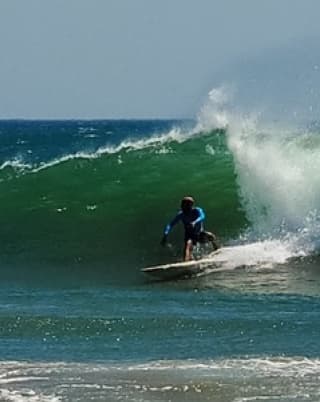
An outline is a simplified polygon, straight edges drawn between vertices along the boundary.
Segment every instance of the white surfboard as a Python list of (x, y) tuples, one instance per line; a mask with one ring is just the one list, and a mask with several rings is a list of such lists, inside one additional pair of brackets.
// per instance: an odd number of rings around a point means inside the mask
[(185, 262), (181, 262), (155, 266), (142, 269), (142, 273), (159, 280), (166, 280), (187, 278), (221, 272), (229, 272), (239, 268), (250, 267), (269, 268), (279, 264), (283, 264), (290, 258), (295, 256), (292, 252), (291, 248), (286, 244), (278, 240), (268, 240), (251, 243), (229, 246), (225, 246), (210, 254), (206, 258)]
[(213, 256), (219, 254), (221, 249), (220, 249), (209, 255), (211, 257), (201, 259), (184, 262), (180, 262), (154, 266), (144, 268), (140, 271), (154, 278), (164, 280), (187, 278), (195, 276), (204, 273), (208, 270), (212, 270), (213, 268), (217, 267), (217, 263), (214, 261)]

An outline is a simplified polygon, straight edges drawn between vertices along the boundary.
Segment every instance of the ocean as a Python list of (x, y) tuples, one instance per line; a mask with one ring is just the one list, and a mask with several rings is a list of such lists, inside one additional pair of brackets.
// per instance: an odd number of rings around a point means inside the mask
[[(235, 402), (260, 401), (320, 401), (320, 260), (319, 256), (320, 236), (320, 131), (315, 123), (298, 127), (263, 126), (250, 117), (228, 116), (220, 109), (213, 120), (206, 118), (208, 110), (202, 110), (202, 116), (195, 120), (164, 120), (36, 121), (18, 120), (0, 120), (0, 401), (34, 402), (79, 401), (204, 401)], [(184, 195), (192, 195), (207, 214), (206, 228), (215, 232), (226, 249), (220, 254), (219, 269), (193, 279), (163, 282), (151, 280), (139, 271), (144, 267), (181, 259), (183, 231), (179, 225), (170, 234), (168, 248), (161, 247), (160, 242), (165, 225), (175, 214)]]

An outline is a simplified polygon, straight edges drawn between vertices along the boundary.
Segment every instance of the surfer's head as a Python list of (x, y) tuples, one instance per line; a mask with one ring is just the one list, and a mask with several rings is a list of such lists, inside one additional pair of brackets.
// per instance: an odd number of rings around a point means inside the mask
[(182, 200), (181, 203), (181, 207), (182, 211), (186, 213), (187, 212), (191, 210), (194, 204), (194, 200), (193, 197), (189, 196), (185, 196)]

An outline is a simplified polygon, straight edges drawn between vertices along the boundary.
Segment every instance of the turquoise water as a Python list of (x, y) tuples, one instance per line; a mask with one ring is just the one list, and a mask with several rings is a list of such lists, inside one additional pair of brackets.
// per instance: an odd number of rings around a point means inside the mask
[[(265, 132), (240, 127), (215, 130), (200, 128), (193, 122), (164, 121), (34, 122), (0, 122), (1, 161), (0, 180), (1, 219), (0, 244), (0, 401), (113, 401), (117, 400), (144, 401), (246, 401), (250, 400), (319, 401), (319, 309), (320, 271), (318, 253), (320, 188), (317, 176), (319, 160), (318, 133), (314, 131), (292, 132)], [(159, 245), (164, 226), (175, 213), (182, 195), (191, 193), (207, 212), (207, 228), (215, 232), (226, 247), (216, 263), (220, 268), (203, 277), (171, 282), (153, 282), (139, 271), (142, 267), (181, 258), (181, 228), (177, 227), (170, 237), (170, 247), (163, 249)]]

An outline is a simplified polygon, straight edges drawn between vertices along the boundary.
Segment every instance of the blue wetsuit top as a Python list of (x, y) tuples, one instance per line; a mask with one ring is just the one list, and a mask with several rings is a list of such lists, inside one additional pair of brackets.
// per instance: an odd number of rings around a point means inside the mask
[(164, 231), (164, 235), (167, 236), (171, 230), (174, 225), (181, 221), (184, 225), (185, 229), (186, 232), (191, 230), (189, 228), (191, 224), (193, 227), (192, 232), (196, 234), (199, 234), (202, 230), (203, 232), (203, 222), (205, 219), (205, 214), (202, 208), (198, 207), (196, 207), (191, 210), (189, 214), (184, 214), (182, 210), (180, 210), (173, 220), (168, 224), (166, 226)]

